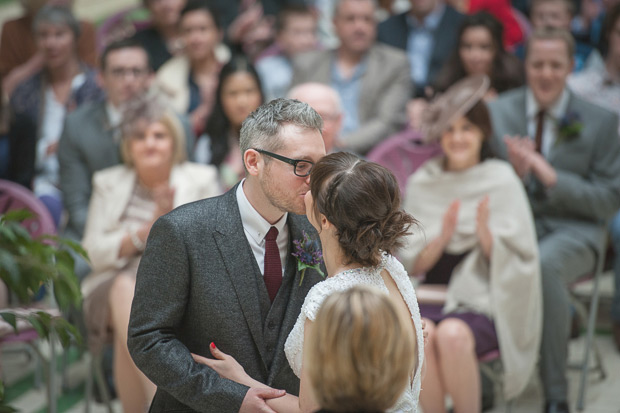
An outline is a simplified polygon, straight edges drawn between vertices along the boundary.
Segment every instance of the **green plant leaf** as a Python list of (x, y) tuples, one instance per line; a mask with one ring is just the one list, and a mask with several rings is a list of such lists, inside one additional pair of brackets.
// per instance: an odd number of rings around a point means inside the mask
[(0, 311), (0, 316), (9, 324), (13, 327), (13, 328), (17, 333), (17, 319), (16, 315), (12, 312), (8, 311), (2, 311), (1, 313)]
[(27, 209), (16, 209), (8, 211), (3, 214), (3, 219), (7, 221), (21, 222), (27, 219), (38, 216), (31, 211)]
[(2, 274), (2, 279), (5, 279), (4, 273), (6, 272), (10, 278), (13, 283), (18, 283), (20, 278), (19, 273), (19, 268), (12, 255), (12, 254), (5, 250), (0, 249), (0, 274)]

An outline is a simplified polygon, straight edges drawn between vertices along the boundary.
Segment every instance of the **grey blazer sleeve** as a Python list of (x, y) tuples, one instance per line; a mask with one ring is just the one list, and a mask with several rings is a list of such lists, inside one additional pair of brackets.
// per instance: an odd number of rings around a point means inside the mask
[(247, 387), (226, 379), (220, 378), (216, 372), (208, 367), (194, 362), (188, 349), (175, 335), (175, 330), (184, 316), (190, 288), (190, 271), (184, 237), (179, 227), (166, 215), (156, 221), (150, 233), (147, 245), (138, 272), (128, 331), (128, 347), (133, 360), (141, 371), (160, 388), (196, 411), (238, 411), (248, 389)]
[(381, 96), (376, 100), (362, 89), (360, 96), (361, 101), (358, 105), (361, 114), (363, 105), (369, 101), (373, 101), (373, 107), (362, 111), (370, 114), (365, 121), (360, 122), (358, 129), (342, 138), (347, 144), (348, 148), (358, 153), (365, 154), (377, 144), (392, 134), (397, 132), (406, 122), (406, 105), (413, 88), (410, 76), (409, 64), (404, 54), (398, 57), (389, 54), (380, 56), (386, 57), (388, 61), (374, 62), (384, 73), (369, 72), (366, 76), (370, 76), (370, 80), (374, 82), (381, 78), (384, 79), (385, 88), (381, 89), (377, 95)]
[[(599, 220), (611, 217), (620, 207), (620, 141), (617, 133), (618, 127), (618, 117), (609, 113), (604, 114), (608, 116), (601, 116), (598, 120), (594, 119), (590, 121), (600, 126), (592, 130), (593, 155), (589, 162), (589, 176), (582, 176), (565, 169), (556, 168), (557, 176), (557, 184), (546, 191), (546, 202), (548, 206), (554, 209), (593, 220)], [(578, 158), (573, 162), (581, 162)]]
[(80, 134), (79, 122), (74, 122), (75, 118), (67, 115), (61, 136), (57, 153), (59, 162), (60, 186), (63, 199), (63, 203), (69, 214), (70, 219), (69, 228), (78, 239), (81, 239), (87, 219), (88, 209), (91, 191), (90, 173), (83, 160), (77, 144)]

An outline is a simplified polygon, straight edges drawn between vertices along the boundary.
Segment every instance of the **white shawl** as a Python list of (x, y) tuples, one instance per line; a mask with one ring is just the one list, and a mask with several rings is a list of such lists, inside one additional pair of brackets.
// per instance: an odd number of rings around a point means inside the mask
[[(448, 288), (444, 312), (474, 311), (484, 314), (493, 319), (496, 327), (504, 371), (504, 392), (506, 398), (514, 398), (525, 388), (536, 364), (541, 335), (542, 321), (542, 304), (540, 270), (537, 239), (530, 206), (522, 184), (509, 164), (500, 160), (488, 160), (466, 170), (458, 172), (448, 172), (443, 169), (443, 158), (436, 158), (424, 164), (408, 181), (404, 209), (420, 222), (421, 228), (408, 238), (408, 246), (401, 251), (400, 256), (406, 268), (412, 268), (416, 258), (426, 245), (440, 234), (444, 215), (450, 203), (457, 199), (461, 202), (456, 230), (445, 252), (456, 254), (471, 251), (454, 270)], [(476, 217), (478, 203), (489, 194), (489, 225), (493, 238), (492, 250), (490, 260), (485, 259), (476, 234)]]

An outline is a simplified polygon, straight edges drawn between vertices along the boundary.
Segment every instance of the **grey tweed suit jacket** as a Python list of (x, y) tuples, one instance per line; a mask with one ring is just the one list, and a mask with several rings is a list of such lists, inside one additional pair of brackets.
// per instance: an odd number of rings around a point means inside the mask
[[(600, 248), (600, 244), (604, 233), (604, 224), (620, 207), (620, 143), (618, 135), (618, 118), (614, 113), (585, 101), (571, 92), (566, 113), (577, 113), (583, 126), (581, 131), (577, 137), (556, 142), (548, 156), (548, 160), (555, 169), (558, 177), (556, 185), (552, 188), (545, 190), (541, 184), (534, 180), (527, 185), (529, 199), (538, 229), (544, 228), (546, 232), (551, 232), (560, 227), (574, 230), (575, 237), (582, 239), (596, 250)], [(507, 151), (502, 138), (506, 135), (514, 135), (527, 136), (526, 101), (526, 86), (503, 94), (489, 106), (495, 136), (493, 140), (494, 148), (502, 158), (507, 158)]]
[[(249, 375), (262, 382), (295, 395), (299, 394), (299, 380), (292, 371), (284, 354), (284, 343), (298, 316), (307, 291), (322, 278), (314, 270), (307, 270), (301, 287), (295, 259), (289, 254), (282, 286), (271, 306), (263, 279), (243, 229), (234, 187), (224, 195), (181, 206), (158, 220), (153, 227), (139, 268), (129, 327), (128, 346), (135, 363), (158, 388), (151, 407), (151, 412), (237, 412), (249, 388), (220, 377), (214, 370), (193, 361), (190, 352), (210, 357), (209, 344), (213, 341), (223, 351), (235, 357)], [(305, 217), (289, 214), (287, 223), (291, 240), (302, 238), (302, 230), (316, 234)], [(279, 324), (269, 320), (271, 311), (284, 310)], [(278, 335), (275, 348), (267, 344), (267, 335), (274, 332)]]

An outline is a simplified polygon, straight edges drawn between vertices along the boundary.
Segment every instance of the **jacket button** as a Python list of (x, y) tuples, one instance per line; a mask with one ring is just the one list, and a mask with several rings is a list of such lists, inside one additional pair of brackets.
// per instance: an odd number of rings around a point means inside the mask
[(267, 326), (269, 330), (273, 330), (276, 326), (274, 322), (272, 321), (271, 320), (268, 324), (268, 326)]

